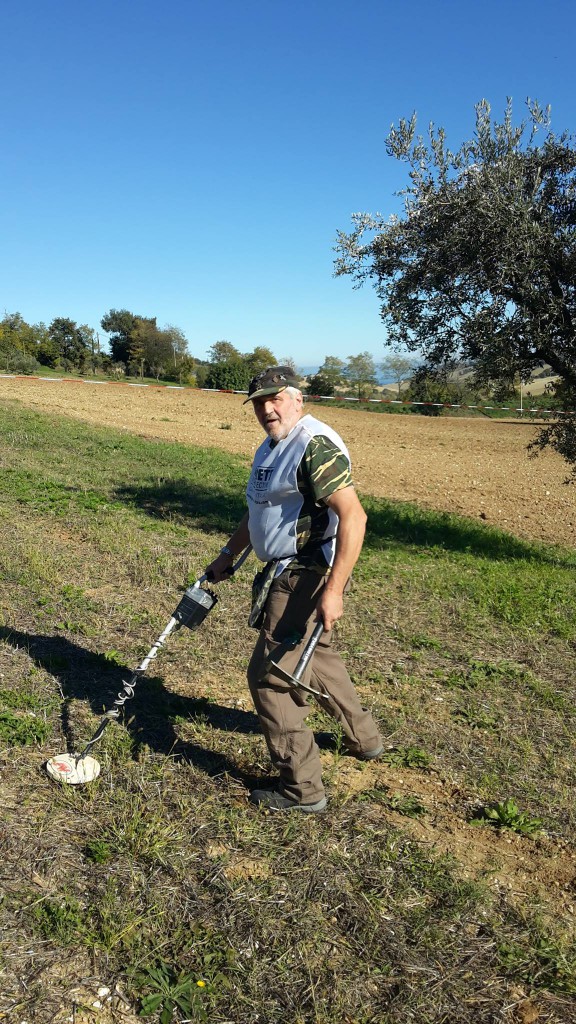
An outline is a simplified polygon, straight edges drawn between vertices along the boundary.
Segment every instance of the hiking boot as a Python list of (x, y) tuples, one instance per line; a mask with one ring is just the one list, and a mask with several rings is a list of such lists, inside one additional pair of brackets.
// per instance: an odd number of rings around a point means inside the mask
[(252, 792), (250, 796), (250, 802), (265, 809), (286, 811), (297, 810), (306, 813), (322, 813), (327, 808), (327, 801), (325, 796), (315, 803), (304, 804), (289, 798), (277, 791), (273, 790), (261, 790), (257, 789)]
[(349, 751), (353, 756), (360, 760), (368, 761), (378, 759), (384, 751), (384, 746), (382, 743), (379, 747), (365, 751)]

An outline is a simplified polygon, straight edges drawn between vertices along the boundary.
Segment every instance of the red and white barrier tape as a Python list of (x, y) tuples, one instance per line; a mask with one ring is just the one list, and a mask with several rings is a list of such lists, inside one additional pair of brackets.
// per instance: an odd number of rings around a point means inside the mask
[[(502, 411), (513, 412), (522, 414), (527, 413), (558, 415), (573, 415), (575, 410), (563, 410), (534, 407), (514, 407), (474, 404), (429, 402), (386, 399), (381, 398), (361, 399), (357, 397), (337, 396), (305, 395), (306, 399), (311, 400), (355, 402), (362, 404), (375, 404), (442, 408), (484, 411)], [(155, 387), (162, 390), (181, 390), (198, 391), (225, 394), (235, 394), (246, 395), (247, 391), (232, 389), (196, 388), (189, 386), (142, 383), (126, 381), (107, 381), (78, 378), (56, 378), (31, 375), (11, 374), (0, 374), (0, 379), (9, 379), (30, 380), (47, 382), (78, 383), (90, 385), (102, 385), (125, 386), (141, 388)]]

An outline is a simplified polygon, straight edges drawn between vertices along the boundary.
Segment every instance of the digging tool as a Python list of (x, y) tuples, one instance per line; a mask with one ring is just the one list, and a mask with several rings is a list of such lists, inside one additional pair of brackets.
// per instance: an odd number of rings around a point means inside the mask
[(288, 673), (281, 665), (273, 660), (270, 660), (270, 664), (273, 668), (276, 674), (280, 676), (283, 680), (293, 686), (319, 698), (326, 700), (330, 699), (329, 695), (316, 690), (302, 682), (302, 678), (309, 663), (316, 647), (324, 631), (323, 623), (320, 620), (315, 627), (313, 632), (297, 664), (293, 674)]
[[(218, 600), (215, 593), (200, 586), (212, 577), (205, 573), (192, 586), (187, 589), (165, 628), (141, 663), (134, 671), (129, 680), (123, 682), (123, 686), (110, 710), (106, 712), (94, 734), (80, 754), (70, 753), (63, 753), (49, 759), (45, 765), (47, 773), (52, 779), (71, 785), (77, 785), (90, 782), (97, 778), (100, 773), (100, 764), (90, 753), (93, 746), (101, 737), (110, 721), (118, 719), (124, 706), (135, 694), (137, 683), (164, 645), (170, 634), (184, 626), (194, 630), (202, 623)], [(229, 569), (228, 573), (231, 577), (242, 565), (252, 550), (250, 544), (235, 564)]]

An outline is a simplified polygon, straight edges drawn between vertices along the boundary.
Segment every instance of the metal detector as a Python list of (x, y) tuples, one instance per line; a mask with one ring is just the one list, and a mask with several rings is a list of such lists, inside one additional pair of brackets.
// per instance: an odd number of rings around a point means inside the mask
[[(212, 591), (202, 588), (201, 584), (211, 579), (206, 573), (187, 589), (165, 628), (141, 663), (135, 670), (128, 681), (123, 681), (123, 686), (110, 710), (106, 712), (94, 734), (80, 754), (63, 753), (49, 759), (45, 764), (46, 773), (54, 780), (71, 785), (85, 784), (94, 780), (100, 775), (100, 764), (89, 752), (105, 731), (110, 721), (118, 720), (125, 703), (134, 696), (138, 680), (144, 673), (163, 647), (170, 634), (184, 626), (194, 630), (202, 623), (216, 603), (218, 599)], [(227, 573), (232, 576), (242, 565), (252, 550), (250, 544)]]

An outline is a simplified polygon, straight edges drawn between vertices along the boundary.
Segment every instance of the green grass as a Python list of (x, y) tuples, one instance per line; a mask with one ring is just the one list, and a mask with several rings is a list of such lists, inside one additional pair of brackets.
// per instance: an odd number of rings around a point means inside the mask
[(111, 723), (95, 752), (103, 768), (98, 782), (78, 789), (55, 786), (40, 769), (46, 756), (80, 747), (168, 620), (188, 580), (197, 578), (241, 515), (249, 461), (209, 450), (156, 442), (29, 412), (9, 403), (0, 409), (0, 583), (0, 755), (3, 771), (2, 874), (11, 881), (0, 904), (0, 1018), (43, 1022), (73, 1009), (74, 994), (87, 977), (112, 987), (118, 982), (133, 1011), (151, 1020), (274, 1021), (278, 1024), (463, 1024), (498, 1020), (523, 995), (550, 1021), (572, 1021), (576, 974), (572, 895), (575, 827), (576, 735), (573, 654), (576, 637), (575, 553), (525, 541), (465, 519), (365, 497), (370, 527), (338, 638), (361, 696), (382, 724), (386, 751), (380, 763), (358, 763), (344, 754), (340, 737), (324, 713), (313, 712), (330, 795), (329, 814), (312, 820), (260, 814), (247, 804), (248, 789), (270, 772), (265, 746), (247, 694), (244, 673), (254, 636), (245, 625), (250, 591), (250, 567), (219, 592), (220, 603), (198, 631), (176, 634), (142, 681), (122, 723)]

